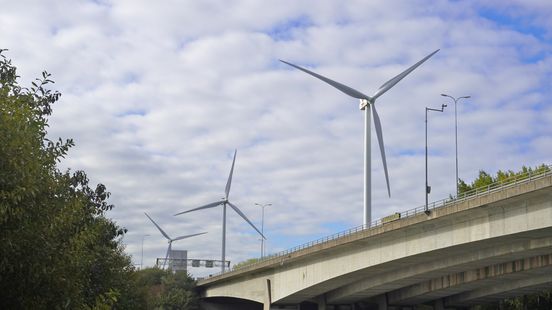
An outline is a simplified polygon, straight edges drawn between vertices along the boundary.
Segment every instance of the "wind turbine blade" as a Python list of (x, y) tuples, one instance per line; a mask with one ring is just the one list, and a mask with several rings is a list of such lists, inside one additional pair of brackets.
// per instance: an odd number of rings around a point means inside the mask
[(384, 145), (382, 132), (382, 128), (379, 116), (376, 110), (375, 105), (376, 104), (371, 104), (374, 119), (374, 123), (378, 140), (380, 150), (384, 169), (387, 184), (388, 194), (390, 198), (390, 187), (387, 167), (386, 160), (385, 150)]
[(432, 56), (440, 50), (438, 48), (437, 50), (433, 52), (416, 63), (409, 68), (393, 78), (386, 82), (374, 93), (373, 98), (374, 99), (378, 98), (380, 96), (386, 92), (400, 81), (419, 66)]
[(200, 235), (208, 233), (206, 232), (201, 232), (203, 233), (199, 233), (188, 235), (180, 236), (173, 239), (171, 240), (174, 241), (180, 240), (184, 239)]
[(237, 148), (235, 151), (233, 160), (230, 173), (227, 182), (225, 189), (225, 197), (227, 201), (228, 199), (231, 186), (232, 179), (234, 167), (237, 152)]
[(175, 216), (180, 215), (186, 213), (192, 212), (198, 210), (210, 208), (215, 207), (222, 204), (224, 202), (222, 201), (218, 201), (216, 202), (210, 203), (206, 205), (202, 206), (190, 210), (184, 211), (173, 215)]
[(285, 61), (281, 60), (280, 61), (302, 71), (315, 77), (325, 82), (341, 91), (346, 94), (352, 97), (359, 99), (364, 99), (368, 100), (372, 99), (368, 96), (352, 88), (338, 82), (332, 80), (316, 73), (301, 67)]
[(173, 240), (169, 241), (169, 244), (165, 258), (162, 269), (164, 269), (171, 250), (172, 245), (172, 241)]
[(162, 234), (163, 236), (169, 240), (171, 240), (171, 239), (161, 228), (148, 214), (144, 212), (144, 213), (150, 220), (158, 229)]
[(237, 213), (254, 228), (262, 237), (262, 238), (266, 240), (265, 236), (261, 233), (261, 232), (245, 215), (238, 207), (229, 202), (226, 202), (231, 206), (229, 207), (233, 208), (236, 213)]

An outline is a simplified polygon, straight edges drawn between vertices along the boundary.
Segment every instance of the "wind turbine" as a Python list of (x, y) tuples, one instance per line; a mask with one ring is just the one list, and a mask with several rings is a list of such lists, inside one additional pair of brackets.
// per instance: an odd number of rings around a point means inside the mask
[(205, 234), (208, 232), (205, 232), (194, 234), (176, 237), (177, 238), (170, 238), (161, 228), (148, 214), (144, 212), (144, 213), (150, 220), (158, 229), (161, 233), (168, 241), (168, 247), (165, 259), (163, 265), (163, 269), (164, 269), (167, 259), (172, 248), (172, 242), (175, 241), (184, 239), (199, 235)]
[(212, 203), (189, 210), (175, 214), (175, 216), (190, 212), (199, 210), (204, 209), (216, 207), (222, 205), (223, 207), (223, 212), (222, 235), (222, 272), (226, 271), (225, 270), (225, 259), (226, 237), (226, 206), (228, 205), (256, 230), (260, 234), (262, 238), (266, 240), (266, 239), (262, 233), (245, 215), (238, 207), (233, 204), (228, 200), (230, 191), (233, 173), (237, 150), (235, 150), (234, 156), (230, 172), (225, 189), (225, 197), (223, 197), (221, 201), (217, 201)]
[(390, 197), (390, 187), (381, 125), (380, 119), (375, 107), (375, 100), (394, 86), (401, 80), (433, 55), (439, 51), (438, 49), (419, 61), (403, 72), (381, 85), (377, 91), (372, 96), (368, 96), (359, 91), (306, 69), (288, 62), (281, 60), (280, 61), (317, 78), (336, 88), (342, 92), (354, 98), (360, 99), (360, 110), (365, 110), (365, 128), (364, 151), (364, 225), (370, 225), (371, 221), (371, 132), (370, 134), (371, 126), (370, 122), (371, 118), (370, 108), (366, 108), (370, 105), (374, 118), (374, 122), (384, 169), (389, 197)]

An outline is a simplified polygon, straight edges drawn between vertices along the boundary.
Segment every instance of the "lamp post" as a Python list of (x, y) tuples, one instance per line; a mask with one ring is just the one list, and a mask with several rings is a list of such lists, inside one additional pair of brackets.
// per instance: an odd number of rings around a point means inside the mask
[(446, 94), (441, 94), (441, 96), (450, 98), (454, 101), (455, 113), (455, 149), (456, 157), (455, 155), (456, 165), (456, 197), (458, 197), (459, 190), (458, 185), (459, 180), (458, 175), (458, 141), (457, 137), (458, 135), (457, 116), (457, 102), (461, 99), (467, 99), (472, 97), (470, 96), (463, 96), (456, 98)]
[[(260, 206), (262, 209), (262, 217), (261, 230), (261, 234), (264, 235), (264, 209), (266, 206), (270, 206), (272, 205), (271, 203), (263, 204), (255, 203), (255, 205)], [(261, 259), (264, 255), (264, 238), (261, 238)]]
[(144, 269), (143, 268), (143, 246), (145, 237), (150, 236), (149, 234), (146, 234), (142, 236), (141, 249), (141, 257), (140, 270)]
[(428, 111), (430, 111), (443, 112), (445, 107), (447, 106), (446, 104), (442, 104), (441, 109), (428, 108), (427, 106), (425, 109), (425, 211), (424, 211), (428, 216), (430, 212), (428, 208), (428, 196), (431, 190), (431, 189), (428, 184), (428, 128), (427, 124), (428, 122)]

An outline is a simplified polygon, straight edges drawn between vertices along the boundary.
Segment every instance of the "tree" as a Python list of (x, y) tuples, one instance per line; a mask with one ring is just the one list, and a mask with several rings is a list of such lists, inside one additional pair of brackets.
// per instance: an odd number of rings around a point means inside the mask
[(147, 268), (142, 270), (136, 271), (136, 286), (142, 297), (144, 309), (171, 309), (194, 310), (199, 309), (198, 300), (198, 296), (195, 289), (196, 283), (186, 272), (178, 272), (174, 273), (169, 270), (162, 270), (158, 268)]
[(175, 273), (169, 272), (169, 275), (162, 278), (163, 288), (164, 288), (157, 304), (160, 309), (169, 310), (194, 310), (199, 309), (198, 301), (198, 297), (195, 291), (195, 282), (186, 272), (177, 272)]
[(475, 189), (486, 189), (484, 188), (499, 186), (515, 182), (521, 180), (529, 178), (530, 176), (540, 174), (551, 170), (546, 164), (542, 164), (534, 168), (523, 166), (520, 171), (516, 172), (512, 171), (513, 170), (503, 171), (499, 170), (496, 174), (496, 176), (493, 176), (481, 169), (477, 178), (470, 184), (468, 184), (464, 181), (460, 179), (459, 182), (459, 196), (474, 194)]
[(47, 138), (48, 118), (52, 112), (52, 106), (62, 95), (46, 88), (53, 83), (48, 73), (44, 71), (41, 78), (35, 80), (29, 89), (18, 86), (16, 68), (2, 53), (6, 50), (0, 50), (0, 290), (2, 294), (0, 309), (24, 308), (29, 309), (92, 308), (99, 304), (111, 304), (117, 300), (123, 300), (121, 307), (133, 308), (133, 288), (128, 286), (133, 270), (129, 257), (124, 254), (120, 238), (126, 231), (104, 216), (114, 206), (107, 202), (110, 194), (102, 183), (92, 188), (84, 171), (61, 171), (56, 167), (74, 144), (71, 139), (52, 141)]
[(260, 261), (260, 258), (251, 258), (244, 261), (239, 262), (235, 264), (234, 263), (233, 269), (235, 270)]

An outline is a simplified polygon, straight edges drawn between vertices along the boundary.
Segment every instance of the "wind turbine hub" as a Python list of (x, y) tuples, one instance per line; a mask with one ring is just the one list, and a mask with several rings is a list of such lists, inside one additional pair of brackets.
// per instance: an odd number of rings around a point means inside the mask
[(361, 110), (365, 110), (367, 107), (371, 102), (369, 100), (365, 99), (360, 99), (359, 109)]

